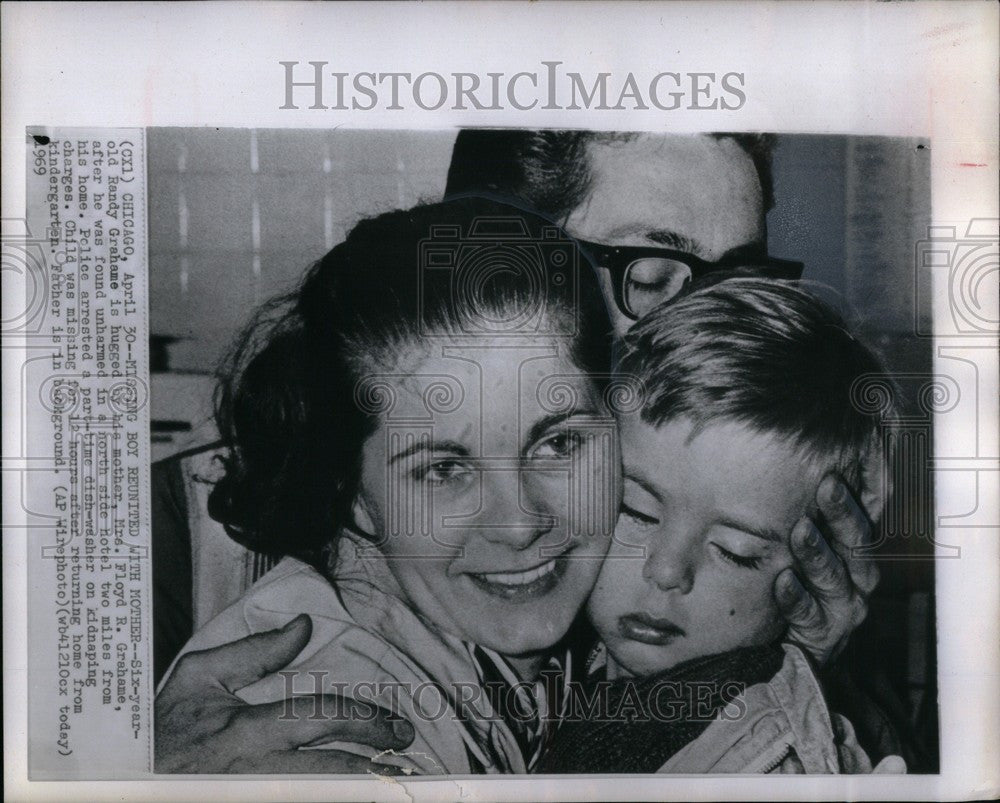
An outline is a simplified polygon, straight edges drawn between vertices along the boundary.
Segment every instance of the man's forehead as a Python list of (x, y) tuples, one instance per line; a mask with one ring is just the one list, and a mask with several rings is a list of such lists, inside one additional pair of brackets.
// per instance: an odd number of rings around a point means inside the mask
[(752, 158), (734, 139), (708, 136), (642, 134), (626, 139), (594, 140), (587, 144), (587, 159), (590, 172), (589, 193), (583, 204), (569, 214), (564, 225), (573, 236), (613, 245), (644, 245), (657, 244), (714, 259), (735, 248), (764, 240), (763, 190)]

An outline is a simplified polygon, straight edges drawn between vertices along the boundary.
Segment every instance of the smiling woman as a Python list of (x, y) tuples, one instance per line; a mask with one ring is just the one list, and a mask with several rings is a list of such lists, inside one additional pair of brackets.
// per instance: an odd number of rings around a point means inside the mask
[[(390, 438), (384, 428), (364, 443), (356, 521), (379, 542), (379, 549), (408, 598), (440, 627), (512, 657), (525, 667), (535, 666), (556, 638), (566, 631), (592, 584), (598, 561), (577, 559), (602, 556), (608, 539), (582, 536), (586, 531), (611, 533), (614, 494), (610, 420), (605, 433), (593, 434), (604, 410), (599, 389), (549, 337), (528, 336), (518, 345), (492, 334), (462, 339), (443, 354), (416, 347), (400, 355), (400, 365), (409, 378), (400, 384), (392, 419), (417, 420), (423, 415), (427, 378), (448, 375), (463, 391), (464, 399), (434, 414), (432, 437), (419, 438), (425, 424), (393, 426)], [(607, 499), (604, 522), (581, 523), (569, 508), (570, 479), (580, 480), (588, 494)], [(554, 376), (561, 377), (575, 401), (564, 409), (546, 409), (539, 391)], [(400, 515), (428, 524), (423, 537), (397, 536)], [(408, 500), (404, 510), (396, 500)]]
[[(618, 460), (615, 422), (606, 403), (609, 323), (595, 277), (571, 241), (539, 218), (483, 200), (462, 199), (365, 220), (311, 270), (297, 294), (268, 306), (243, 337), (220, 395), (219, 427), (233, 447), (224, 476), (212, 493), (211, 510), (235, 538), (255, 550), (288, 556), (269, 575), (193, 637), (185, 653), (283, 625), (300, 612), (313, 618), (312, 641), (287, 671), (266, 677), (239, 692), (249, 702), (273, 701), (337, 681), (338, 692), (362, 702), (376, 702), (413, 722), (417, 737), (406, 755), (337, 744), (374, 761), (424, 773), (526, 772), (538, 758), (561, 696), (560, 663), (552, 648), (566, 634), (593, 586), (618, 513)], [(549, 685), (535, 682), (550, 664)]]

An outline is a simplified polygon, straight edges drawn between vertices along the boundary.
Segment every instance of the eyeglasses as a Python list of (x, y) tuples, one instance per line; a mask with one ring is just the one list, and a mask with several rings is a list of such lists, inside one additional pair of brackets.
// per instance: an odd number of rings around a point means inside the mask
[(636, 321), (661, 303), (682, 293), (691, 282), (709, 275), (728, 273), (776, 279), (793, 280), (801, 278), (804, 266), (802, 262), (755, 256), (736, 256), (713, 262), (706, 261), (686, 252), (654, 247), (612, 246), (579, 241), (579, 245), (590, 257), (595, 264), (610, 271), (615, 301), (622, 314)]

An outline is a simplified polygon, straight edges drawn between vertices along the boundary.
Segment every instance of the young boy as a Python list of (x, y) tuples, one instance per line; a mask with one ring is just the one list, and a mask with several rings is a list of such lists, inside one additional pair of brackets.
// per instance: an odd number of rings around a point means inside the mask
[[(884, 465), (879, 428), (882, 414), (855, 402), (857, 383), (884, 373), (876, 356), (849, 333), (835, 312), (796, 285), (742, 277), (710, 285), (679, 298), (648, 315), (628, 334), (618, 369), (644, 386), (642, 409), (620, 417), (624, 492), (614, 540), (587, 608), (602, 644), (591, 664), (585, 716), (567, 716), (539, 772), (867, 772), (872, 768), (846, 720), (829, 712), (808, 661), (794, 645), (781, 645), (784, 626), (771, 594), (776, 575), (792, 563), (787, 540), (803, 516), (815, 516), (816, 487), (827, 475), (838, 474), (859, 491), (869, 515), (881, 511), (883, 490), (873, 467)], [(879, 769), (900, 769), (898, 759)]]

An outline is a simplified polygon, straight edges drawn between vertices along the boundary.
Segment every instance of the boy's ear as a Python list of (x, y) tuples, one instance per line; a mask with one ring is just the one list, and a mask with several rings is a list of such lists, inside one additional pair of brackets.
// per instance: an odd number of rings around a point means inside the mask
[(885, 508), (888, 498), (892, 491), (892, 477), (890, 469), (888, 453), (878, 444), (873, 444), (862, 460), (860, 482), (860, 502), (869, 519), (873, 522), (878, 522)]

